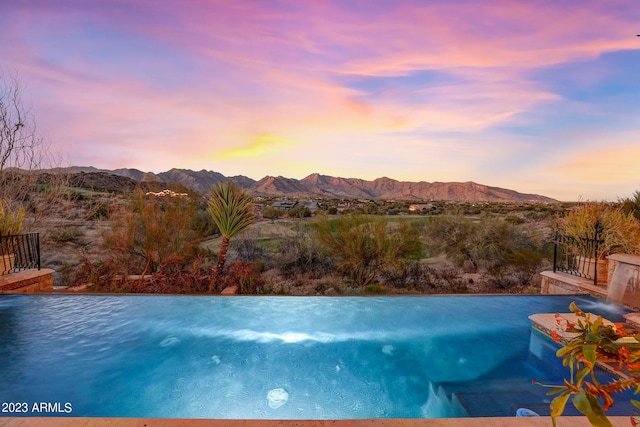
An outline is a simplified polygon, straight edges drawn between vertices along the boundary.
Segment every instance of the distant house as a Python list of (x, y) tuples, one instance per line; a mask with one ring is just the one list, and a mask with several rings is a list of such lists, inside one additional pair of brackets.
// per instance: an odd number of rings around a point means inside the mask
[(349, 201), (342, 201), (337, 204), (337, 207), (338, 211), (343, 211), (347, 209), (362, 208), (364, 208), (365, 204), (364, 203)]
[(322, 208), (322, 206), (319, 202), (315, 201), (306, 201), (298, 203), (305, 208), (306, 208), (313, 212), (314, 211), (318, 209)]
[(437, 210), (437, 206), (436, 208), (433, 204), (413, 204), (409, 206), (408, 210), (411, 212), (426, 212), (430, 211)]
[(296, 201), (283, 200), (285, 201), (277, 201), (272, 204), (272, 207), (281, 209), (288, 210), (296, 206), (299, 203)]

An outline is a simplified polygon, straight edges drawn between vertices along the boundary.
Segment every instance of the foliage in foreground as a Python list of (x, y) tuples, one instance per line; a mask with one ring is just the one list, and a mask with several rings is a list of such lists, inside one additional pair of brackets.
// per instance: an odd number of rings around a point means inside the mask
[[(570, 377), (560, 386), (547, 386), (552, 388), (547, 394), (556, 395), (551, 404), (551, 416), (555, 427), (556, 420), (564, 411), (569, 399), (576, 408), (587, 417), (592, 426), (607, 427), (613, 426), (604, 413), (614, 404), (613, 394), (632, 389), (636, 395), (640, 390), (640, 334), (628, 334), (623, 325), (606, 324), (600, 315), (594, 321), (591, 314), (582, 312), (574, 302), (568, 308), (577, 315), (577, 323), (567, 323), (565, 330), (578, 334), (556, 352), (557, 356), (562, 358), (564, 366), (569, 367)], [(617, 378), (611, 382), (604, 384), (597, 379), (594, 371), (598, 359), (605, 359), (618, 363), (618, 370), (624, 370), (627, 378)], [(630, 400), (633, 405), (640, 410), (640, 401)], [(553, 331), (553, 339), (557, 342), (557, 332)], [(559, 327), (565, 326), (560, 324), (559, 315), (556, 315)], [(636, 425), (637, 420), (632, 416), (632, 425)]]
[(625, 211), (622, 205), (615, 207), (606, 202), (585, 202), (565, 214), (558, 222), (560, 232), (576, 239), (595, 238), (597, 231), (598, 245), (598, 257), (602, 259), (610, 254), (619, 253), (635, 254), (640, 253), (640, 221), (634, 216), (634, 210)]

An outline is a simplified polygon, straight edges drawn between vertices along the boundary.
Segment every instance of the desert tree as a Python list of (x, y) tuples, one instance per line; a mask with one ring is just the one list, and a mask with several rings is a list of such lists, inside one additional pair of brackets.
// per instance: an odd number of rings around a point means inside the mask
[(42, 219), (50, 215), (55, 203), (63, 194), (63, 189), (66, 178), (64, 173), (41, 174), (42, 170), (53, 166), (55, 162), (44, 139), (38, 134), (35, 118), (30, 109), (23, 102), (24, 89), (15, 76), (0, 71), (0, 198), (6, 202), (11, 209), (25, 208), (28, 214), (26, 228), (35, 228)]
[(157, 198), (146, 194), (142, 189), (137, 188), (127, 202), (123, 212), (113, 214), (113, 226), (105, 232), (103, 238), (104, 244), (116, 258), (115, 263), (123, 271), (133, 272), (144, 275), (158, 272), (167, 261), (173, 258), (179, 257), (187, 259), (196, 255), (200, 239), (193, 230), (192, 218), (196, 209), (194, 201), (188, 197), (175, 197)]
[(217, 285), (218, 280), (223, 271), (231, 238), (246, 231), (253, 222), (255, 218), (252, 199), (251, 195), (237, 184), (230, 181), (226, 181), (220, 183), (214, 187), (208, 202), (208, 211), (219, 230), (222, 236), (222, 242), (214, 275), (210, 290), (213, 290), (214, 283)]

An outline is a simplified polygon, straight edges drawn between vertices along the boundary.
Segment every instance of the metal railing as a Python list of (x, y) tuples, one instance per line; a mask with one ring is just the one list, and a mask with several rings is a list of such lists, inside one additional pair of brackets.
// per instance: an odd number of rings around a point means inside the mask
[(4, 275), (22, 270), (31, 269), (36, 269), (40, 270), (40, 250), (39, 233), (24, 233), (24, 234), (4, 236), (0, 236), (0, 275)]
[(576, 238), (556, 232), (554, 243), (554, 258), (553, 271), (566, 273), (594, 281), (594, 285), (598, 283), (598, 249), (601, 242), (600, 237), (602, 230), (601, 225), (595, 224), (593, 235), (589, 235), (580, 238)]

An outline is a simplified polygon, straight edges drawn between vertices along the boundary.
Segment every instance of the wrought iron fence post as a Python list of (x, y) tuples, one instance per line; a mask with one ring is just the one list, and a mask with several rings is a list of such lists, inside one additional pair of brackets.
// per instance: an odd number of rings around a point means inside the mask
[(597, 221), (594, 225), (594, 281), (594, 285), (597, 285), (598, 279), (598, 253), (599, 239), (600, 223), (601, 222)]
[(2, 257), (0, 275), (8, 274), (22, 270), (37, 268), (39, 271), (41, 267), (39, 233), (24, 233), (24, 234), (5, 236), (0, 236), (0, 254)]
[(558, 244), (559, 234), (557, 230), (556, 230), (555, 234), (554, 243), (553, 262), (553, 271), (555, 274), (557, 267), (557, 260)]

